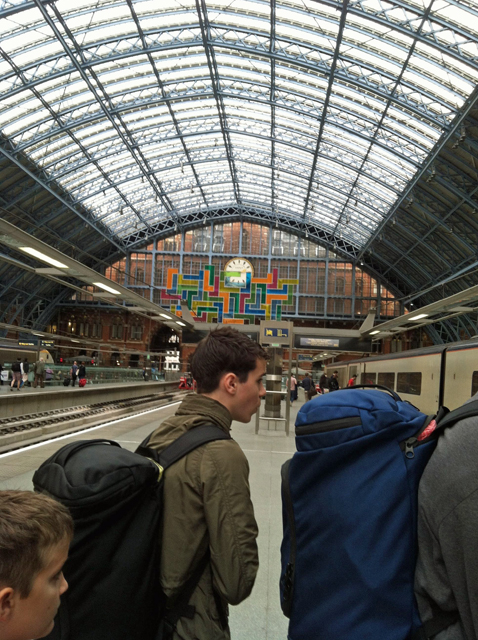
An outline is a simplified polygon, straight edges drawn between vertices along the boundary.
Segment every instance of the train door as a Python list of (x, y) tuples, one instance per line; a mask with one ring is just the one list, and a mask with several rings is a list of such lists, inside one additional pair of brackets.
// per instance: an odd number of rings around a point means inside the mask
[(453, 350), (448, 349), (446, 355), (445, 381), (444, 385), (443, 404), (451, 410), (460, 406), (478, 391), (478, 348), (465, 348)]

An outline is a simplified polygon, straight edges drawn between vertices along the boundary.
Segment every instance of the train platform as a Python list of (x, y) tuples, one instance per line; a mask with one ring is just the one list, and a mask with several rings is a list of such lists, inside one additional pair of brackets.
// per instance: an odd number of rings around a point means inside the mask
[(154, 381), (146, 382), (140, 381), (136, 382), (128, 381), (122, 383), (118, 382), (99, 384), (88, 384), (84, 387), (65, 387), (61, 386), (38, 388), (24, 386), (18, 391), (15, 387), (12, 391), (9, 384), (0, 385), (0, 419), (15, 416), (43, 413), (49, 411), (83, 405), (89, 405), (109, 401), (131, 399), (165, 391), (174, 391), (178, 389), (179, 381), (165, 382), (158, 382)]
[[(251, 493), (259, 529), (258, 541), (260, 566), (256, 582), (250, 597), (239, 605), (230, 607), (230, 627), (233, 640), (285, 640), (287, 636), (288, 621), (281, 612), (279, 599), (280, 549), (282, 533), (281, 487), (280, 470), (282, 465), (295, 451), (294, 430), (291, 426), (291, 436), (286, 436), (284, 429), (267, 429), (261, 425), (259, 433), (255, 435), (255, 415), (249, 424), (233, 422), (232, 437), (240, 444), (249, 461)], [(175, 402), (136, 416), (131, 416), (77, 434), (63, 436), (52, 441), (40, 443), (27, 448), (0, 455), (0, 489), (32, 489), (32, 475), (40, 464), (62, 446), (75, 440), (93, 438), (105, 438), (115, 440), (131, 451), (164, 419), (175, 412), (179, 402)], [(303, 397), (291, 406), (291, 425), (295, 422), (296, 415), (303, 403)]]

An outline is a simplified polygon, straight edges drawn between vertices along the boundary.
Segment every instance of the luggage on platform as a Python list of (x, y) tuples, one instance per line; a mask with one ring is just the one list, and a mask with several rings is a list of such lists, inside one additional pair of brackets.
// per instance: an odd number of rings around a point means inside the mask
[[(296, 454), (282, 467), (282, 488), (284, 535), (282, 544), (281, 603), (284, 614), (290, 617), (288, 640), (410, 640), (423, 633), (413, 590), (417, 548), (416, 536), (418, 484), (423, 471), (435, 448), (438, 436), (445, 428), (458, 420), (457, 413), (442, 409), (436, 418), (424, 414), (392, 391), (357, 387), (317, 396), (301, 408), (296, 419)], [(442, 628), (446, 628), (451, 620), (442, 620)]]
[(86, 380), (85, 378), (81, 378), (80, 380), (79, 378), (79, 387), (83, 387), (85, 386), (87, 381)]
[(163, 473), (172, 464), (194, 449), (210, 441), (231, 437), (217, 426), (206, 425), (191, 429), (160, 453), (147, 448), (147, 440), (134, 453), (109, 440), (88, 440), (71, 443), (61, 448), (40, 466), (32, 478), (35, 490), (46, 493), (68, 507), (74, 520), (75, 530), (64, 572), (69, 588), (62, 597), (54, 628), (47, 638), (53, 640), (167, 640), (176, 621), (183, 615), (190, 615), (189, 600), (209, 560), (209, 554), (200, 560), (174, 603), (168, 603), (167, 615), (165, 611), (166, 600), (159, 584), (160, 556), (160, 535), (163, 499)]
[(63, 386), (68, 387), (70, 384), (70, 378), (64, 378), (63, 382)]

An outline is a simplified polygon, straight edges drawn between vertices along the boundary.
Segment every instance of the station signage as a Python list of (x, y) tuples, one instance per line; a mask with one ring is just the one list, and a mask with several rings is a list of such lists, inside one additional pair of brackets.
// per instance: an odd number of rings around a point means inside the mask
[(300, 336), (300, 346), (322, 348), (339, 348), (339, 339), (312, 337)]
[(38, 344), (38, 342), (36, 341), (18, 341), (18, 346), (23, 347), (36, 347)]
[(54, 340), (41, 340), (41, 346), (44, 347), (54, 347), (55, 345), (55, 344)]
[(291, 322), (285, 321), (277, 321), (270, 320), (266, 321), (261, 321), (260, 328), (260, 344), (267, 345), (274, 347), (282, 347), (290, 345), (293, 331), (293, 326)]

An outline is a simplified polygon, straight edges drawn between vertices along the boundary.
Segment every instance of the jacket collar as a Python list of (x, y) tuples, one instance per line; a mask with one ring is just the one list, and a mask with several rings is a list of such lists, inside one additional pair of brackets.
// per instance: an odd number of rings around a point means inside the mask
[(211, 420), (228, 431), (231, 429), (232, 418), (226, 407), (217, 401), (201, 394), (191, 393), (186, 396), (176, 412), (175, 416), (202, 416)]

